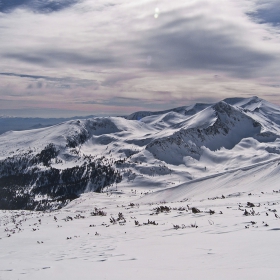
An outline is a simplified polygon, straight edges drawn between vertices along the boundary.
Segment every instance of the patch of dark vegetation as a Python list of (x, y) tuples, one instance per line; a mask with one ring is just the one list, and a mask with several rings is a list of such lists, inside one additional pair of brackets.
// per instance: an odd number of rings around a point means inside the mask
[(246, 210), (246, 208), (243, 214), (243, 215), (248, 216), (256, 216), (260, 215), (259, 212), (255, 212), (255, 211), (253, 208), (249, 211)]
[[(66, 205), (72, 200), (79, 197), (77, 196), (67, 197), (63, 197), (51, 199), (50, 197), (46, 198), (42, 197), (37, 200), (35, 196), (28, 188), (16, 185), (12, 187), (13, 188), (0, 185), (0, 205), (1, 209), (6, 210), (19, 210), (17, 209), (34, 210), (38, 211), (53, 210), (60, 209)], [(2, 177), (0, 180), (0, 184), (2, 184)]]
[(156, 214), (163, 213), (169, 213), (171, 210), (171, 208), (167, 206), (160, 206), (153, 209), (156, 211)]
[(126, 220), (121, 212), (120, 213), (119, 211), (118, 216), (117, 218), (111, 217), (110, 219), (110, 223), (115, 224), (117, 224), (118, 221), (120, 225), (124, 225), (126, 222)]
[(157, 225), (159, 224), (154, 221), (150, 221), (149, 218), (147, 223), (143, 223), (143, 225)]
[(247, 202), (247, 206), (251, 208), (254, 207), (256, 206), (252, 203), (250, 202)]
[(186, 227), (186, 225), (184, 224), (180, 225), (182, 226), (176, 225), (173, 224), (173, 228), (176, 230), (181, 229), (185, 229)]
[(226, 198), (223, 194), (221, 197), (217, 196), (216, 197), (208, 198), (208, 200), (212, 200), (221, 199), (225, 199)]
[(59, 152), (56, 148), (54, 144), (51, 143), (45, 147), (39, 154), (37, 154), (34, 160), (38, 159), (38, 163), (42, 162), (44, 166), (50, 166), (50, 160), (56, 158)]
[(79, 133), (73, 136), (67, 138), (67, 143), (66, 147), (72, 148), (76, 148), (78, 146), (83, 144), (87, 141), (88, 137), (88, 132), (85, 130), (84, 130)]
[(49, 144), (39, 153), (33, 156), (31, 152), (17, 156), (9, 157), (4, 160), (0, 161), (0, 209), (7, 210), (15, 210), (19, 209), (32, 210), (37, 210), (58, 209), (64, 206), (72, 200), (77, 198), (88, 189), (97, 192), (102, 192), (104, 188), (115, 183), (121, 182), (122, 177), (116, 169), (102, 158), (89, 160), (82, 165), (69, 168), (61, 169), (51, 167), (51, 160), (56, 158), (59, 152), (56, 148), (54, 144)]
[(107, 214), (107, 213), (100, 209), (96, 208), (95, 209), (93, 212), (91, 212), (92, 217), (93, 216), (106, 216)]
[(196, 221), (195, 223), (191, 223), (190, 226), (192, 228), (198, 228), (197, 223), (196, 225)]
[(194, 207), (192, 207), (191, 211), (192, 209), (192, 213), (196, 214), (201, 212), (198, 208)]

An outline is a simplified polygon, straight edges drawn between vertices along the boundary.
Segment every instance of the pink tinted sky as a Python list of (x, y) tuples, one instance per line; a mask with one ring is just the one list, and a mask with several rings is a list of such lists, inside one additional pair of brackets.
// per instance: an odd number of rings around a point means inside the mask
[(121, 115), (140, 110), (160, 110), (200, 102), (213, 102), (229, 97), (247, 97), (255, 95), (280, 105), (280, 9), (278, 1), (254, 0), (227, 0), (215, 1), (209, 0), (139, 1), (117, 0), (109, 2), (105, 1), (77, 0), (46, 1), (25, 0), (11, 1), (0, 2), (0, 54), (1, 58), (0, 87), (0, 115), (56, 117), (80, 115)]

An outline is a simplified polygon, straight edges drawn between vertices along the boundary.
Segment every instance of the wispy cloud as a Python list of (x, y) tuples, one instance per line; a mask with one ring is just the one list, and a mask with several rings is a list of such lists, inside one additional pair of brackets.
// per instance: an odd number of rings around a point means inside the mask
[(78, 0), (60, 0), (56, 1), (48, 0), (1, 0), (0, 3), (0, 12), (7, 13), (13, 12), (15, 9), (20, 8), (26, 9), (30, 10), (34, 12), (45, 13), (49, 13), (62, 10), (70, 7), (78, 3), (80, 1)]
[(248, 15), (258, 22), (264, 24), (270, 24), (274, 26), (280, 27), (280, 15), (279, 17), (280, 12), (280, 8), (279, 1), (277, 0), (256, 0), (255, 3), (254, 10), (248, 13)]
[(135, 74), (128, 73), (122, 74), (124, 73), (120, 73), (116, 74), (113, 74), (106, 78), (105, 79), (101, 84), (102, 86), (106, 86), (106, 87), (110, 86), (120, 85), (122, 82), (132, 80), (140, 77), (139, 75)]
[(58, 51), (53, 49), (51, 50), (43, 50), (36, 53), (29, 54), (27, 49), (25, 53), (24, 51), (18, 52), (8, 52), (2, 56), (5, 58), (25, 62), (31, 64), (43, 65), (49, 67), (58, 67), (62, 64), (77, 65), (100, 65), (113, 64), (115, 61), (115, 59), (109, 56), (111, 55), (105, 51), (99, 52), (92, 54), (79, 54), (76, 50), (71, 52), (66, 50)]
[(45, 87), (47, 88), (56, 87), (65, 88), (69, 88), (72, 86), (78, 87), (97, 86), (98, 84), (95, 80), (74, 78), (72, 77), (60, 77), (44, 76), (32, 75), (24, 74), (12, 73), (0, 72), (0, 76), (15, 77), (26, 79), (28, 82), (28, 89), (37, 88), (41, 88)]
[(40, 108), (40, 104), (45, 104), (46, 108), (59, 108), (63, 110), (83, 113), (118, 114), (134, 110), (161, 109), (183, 105), (198, 101), (217, 100), (236, 95), (256, 95), (267, 97), (278, 94), (279, 88), (270, 85), (278, 85), (280, 69), (280, 47), (279, 6), (276, 0), (232, 0), (214, 1), (210, 0), (190, 1), (179, 0), (143, 1), (116, 0), (112, 3), (99, 0), (66, 0), (56, 1), (14, 0), (6, 1), (0, 0), (0, 48), (1, 64), (0, 83), (0, 98), (6, 101), (0, 110), (18, 110), (25, 104), (30, 108)]
[[(189, 70), (203, 70), (216, 71), (226, 73), (236, 77), (253, 76), (260, 72), (261, 69), (271, 64), (275, 59), (276, 51), (271, 48), (271, 52), (268, 51), (269, 46), (263, 46), (257, 47), (250, 41), (255, 38), (247, 32), (241, 31), (242, 26), (236, 22), (220, 22), (211, 14), (204, 15), (202, 11), (196, 15), (185, 13), (183, 18), (178, 11), (171, 11), (165, 16), (171, 20), (159, 27), (153, 28), (148, 31), (143, 42), (140, 46), (146, 55), (150, 55), (152, 59), (151, 68), (156, 71)], [(243, 23), (247, 24), (245, 18)], [(193, 10), (200, 10), (192, 7)]]

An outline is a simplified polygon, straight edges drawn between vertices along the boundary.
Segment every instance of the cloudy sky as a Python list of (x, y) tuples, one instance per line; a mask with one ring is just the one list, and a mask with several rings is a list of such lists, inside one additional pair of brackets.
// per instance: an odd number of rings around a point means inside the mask
[(126, 114), (140, 110), (158, 110), (192, 104), (196, 102), (213, 102), (232, 96), (247, 97), (255, 95), (280, 105), (280, 0), (138, 0), (134, 1), (128, 0), (0, 0), (0, 115), (55, 117), (81, 115), (113, 115)]

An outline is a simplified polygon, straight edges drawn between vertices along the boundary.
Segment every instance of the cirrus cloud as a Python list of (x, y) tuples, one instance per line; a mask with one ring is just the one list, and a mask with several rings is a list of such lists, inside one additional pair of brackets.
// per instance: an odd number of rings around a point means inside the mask
[(280, 42), (277, 12), (278, 6), (275, 0), (228, 0), (214, 1), (208, 0), (172, 1), (139, 1), (117, 0), (113, 2), (82, 0), (78, 1), (70, 0), (57, 1), (13, 0), (8, 1), (0, 0), (0, 55), (1, 59), (0, 88), (0, 98), (7, 101), (0, 109), (4, 110), (22, 110), (21, 105), (29, 106), (27, 110), (38, 108), (40, 102), (48, 105), (45, 110), (49, 110), (53, 107), (81, 114), (123, 114), (132, 110), (159, 109), (184, 105), (198, 101), (218, 100), (232, 96), (255, 95), (280, 103), (277, 97), (280, 68)]

